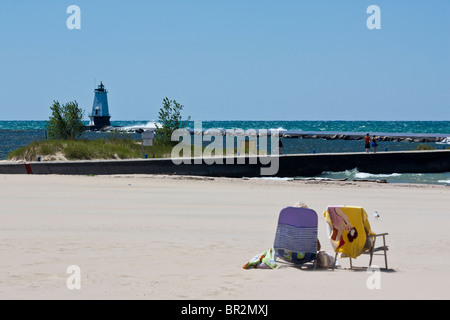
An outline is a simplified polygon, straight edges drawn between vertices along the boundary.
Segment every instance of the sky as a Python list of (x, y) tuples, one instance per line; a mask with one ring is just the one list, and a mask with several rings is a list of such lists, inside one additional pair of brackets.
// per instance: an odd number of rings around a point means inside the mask
[[(185, 106), (181, 115), (199, 120), (450, 120), (450, 1), (446, 0), (357, 0), (282, 0), (133, 0), (129, 1), (103, 0), (1, 0), (0, 8), (0, 120), (49, 120), (51, 103), (56, 99), (62, 103), (76, 100), (85, 112), (85, 120), (91, 111), (95, 89), (101, 80), (108, 91), (111, 120), (156, 120), (164, 98), (173, 99)], [(366, 9), (375, 4), (380, 10), (380, 29), (369, 29), (367, 25), (374, 12)], [(79, 7), (79, 29), (69, 29), (67, 23), (75, 21), (67, 8), (73, 4)]]

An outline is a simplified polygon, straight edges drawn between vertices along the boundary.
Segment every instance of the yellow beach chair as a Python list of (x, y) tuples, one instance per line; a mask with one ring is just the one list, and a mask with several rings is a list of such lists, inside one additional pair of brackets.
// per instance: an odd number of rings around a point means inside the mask
[[(363, 208), (351, 206), (329, 206), (324, 212), (324, 217), (327, 222), (328, 228), (328, 235), (335, 252), (335, 263), (332, 270), (334, 270), (338, 253), (342, 258), (346, 257), (350, 258), (350, 267), (353, 268), (351, 258), (355, 259), (362, 254), (370, 254), (370, 259), (369, 266), (371, 266), (375, 252), (383, 251), (385, 259), (385, 266), (388, 270), (387, 257), (388, 248), (385, 237), (388, 233), (375, 234), (371, 229), (367, 214)], [(382, 237), (383, 241), (383, 245), (376, 248), (376, 241), (377, 237)]]

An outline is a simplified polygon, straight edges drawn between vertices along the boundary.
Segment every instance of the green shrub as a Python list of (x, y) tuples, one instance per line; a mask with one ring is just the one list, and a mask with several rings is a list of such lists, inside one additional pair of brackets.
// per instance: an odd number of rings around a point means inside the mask
[(417, 148), (417, 150), (435, 150), (435, 148), (431, 147), (433, 146), (422, 144), (420, 144)]
[(167, 97), (163, 99), (163, 107), (161, 107), (158, 116), (158, 121), (162, 126), (156, 125), (156, 140), (165, 143), (171, 142), (171, 137), (173, 132), (178, 129), (185, 128), (187, 125), (187, 123), (190, 119), (190, 115), (186, 121), (182, 120), (181, 112), (184, 106), (174, 100), (169, 100)]
[(66, 103), (61, 105), (58, 101), (54, 101), (52, 107), (51, 105), (52, 114), (47, 122), (47, 128), (48, 134), (51, 139), (73, 140), (80, 138), (84, 131), (83, 119), (84, 111), (78, 107), (78, 103), (75, 101)]

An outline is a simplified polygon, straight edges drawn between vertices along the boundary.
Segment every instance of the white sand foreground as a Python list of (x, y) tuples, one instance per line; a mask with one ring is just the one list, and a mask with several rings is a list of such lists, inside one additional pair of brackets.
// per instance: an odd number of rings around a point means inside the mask
[[(203, 179), (171, 176), (68, 176), (0, 175), (0, 299), (284, 299), (450, 299), (450, 271), (450, 214), (449, 209), (450, 187), (442, 186), (379, 184), (359, 182), (276, 181), (232, 179)], [(379, 274), (380, 288), (368, 288), (367, 281), (373, 275), (363, 271), (348, 270), (348, 258), (341, 261), (343, 268), (334, 271), (302, 269), (283, 265), (277, 270), (245, 270), (241, 267), (255, 255), (272, 247), (279, 210), (302, 200), (319, 214), (319, 237), (323, 250), (332, 253), (322, 212), (330, 204), (355, 205), (366, 208), (374, 232), (388, 232), (388, 261), (390, 270)], [(81, 273), (81, 289), (68, 290), (66, 282), (71, 275), (65, 272), (70, 265), (79, 266)], [(362, 256), (353, 262), (357, 266), (367, 266), (368, 256)], [(376, 256), (374, 263), (384, 267), (384, 258)], [(376, 221), (372, 215), (376, 209), (382, 217)]]

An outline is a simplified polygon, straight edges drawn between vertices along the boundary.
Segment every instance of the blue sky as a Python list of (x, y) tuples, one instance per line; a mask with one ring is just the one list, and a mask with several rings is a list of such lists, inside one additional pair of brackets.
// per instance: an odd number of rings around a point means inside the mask
[[(196, 120), (450, 120), (450, 1), (323, 0), (319, 1), (293, 0), (173, 0), (119, 1), (7, 0), (0, 3), (0, 120), (48, 120), (53, 99), (64, 103), (76, 99), (87, 115), (91, 110), (96, 83), (103, 81), (109, 92), (108, 98), (112, 120), (156, 120), (164, 96), (184, 104), (184, 115)], [(78, 5), (81, 11), (81, 30), (69, 30), (65, 24), (69, 16), (65, 11), (69, 5)], [(369, 16), (366, 12), (369, 5), (378, 5), (381, 10), (381, 30), (369, 30), (365, 24)]]

